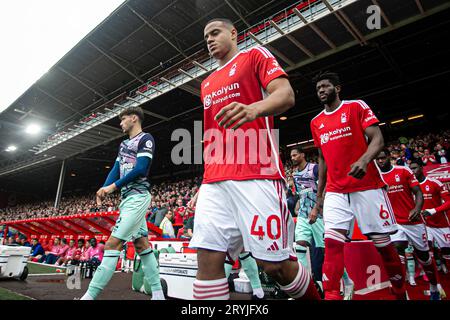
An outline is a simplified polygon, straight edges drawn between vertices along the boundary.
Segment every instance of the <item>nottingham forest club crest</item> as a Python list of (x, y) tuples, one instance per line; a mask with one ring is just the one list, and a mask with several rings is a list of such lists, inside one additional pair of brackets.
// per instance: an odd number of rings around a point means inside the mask
[(395, 176), (395, 180), (396, 182), (400, 182), (400, 177), (397, 173)]
[(425, 186), (425, 189), (428, 193), (430, 191), (430, 187), (429, 186)]
[(235, 75), (237, 66), (237, 63), (234, 63), (231, 68), (229, 72), (229, 77), (231, 77)]
[(347, 117), (346, 113), (342, 113), (341, 116), (341, 123), (346, 123), (347, 121)]

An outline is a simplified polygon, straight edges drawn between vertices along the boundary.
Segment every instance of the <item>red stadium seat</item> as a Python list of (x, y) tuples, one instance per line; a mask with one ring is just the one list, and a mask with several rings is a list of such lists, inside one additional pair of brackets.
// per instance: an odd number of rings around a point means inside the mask
[(181, 249), (181, 253), (197, 253), (197, 250), (192, 248), (186, 247), (182, 247)]

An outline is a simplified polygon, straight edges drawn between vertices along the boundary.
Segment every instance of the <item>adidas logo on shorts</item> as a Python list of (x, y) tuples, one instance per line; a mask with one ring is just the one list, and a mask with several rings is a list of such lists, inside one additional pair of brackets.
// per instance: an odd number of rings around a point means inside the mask
[(278, 251), (279, 249), (279, 248), (276, 242), (272, 242), (274, 243), (268, 248), (267, 247), (267, 251)]
[(390, 224), (387, 220), (383, 225), (385, 227), (391, 226), (390, 225)]

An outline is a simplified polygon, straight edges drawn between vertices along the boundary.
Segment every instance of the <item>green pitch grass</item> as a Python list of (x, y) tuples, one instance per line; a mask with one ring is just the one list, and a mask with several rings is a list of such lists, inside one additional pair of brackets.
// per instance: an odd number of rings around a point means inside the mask
[(21, 295), (0, 287), (0, 300), (32, 300), (31, 298)]
[[(59, 273), (64, 274), (66, 268), (62, 267), (58, 267), (50, 265), (45, 265), (30, 263), (27, 264), (27, 265), (29, 272), (29, 274), (44, 274)], [(60, 272), (57, 271), (59, 268)]]

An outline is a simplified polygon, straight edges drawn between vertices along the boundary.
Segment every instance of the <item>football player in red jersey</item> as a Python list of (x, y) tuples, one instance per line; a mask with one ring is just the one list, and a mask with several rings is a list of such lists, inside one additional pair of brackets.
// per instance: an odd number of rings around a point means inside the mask
[(325, 229), (325, 259), (323, 267), (323, 284), (326, 300), (340, 300), (339, 287), (344, 268), (344, 244), (352, 222), (356, 216), (362, 233), (372, 240), (381, 256), (392, 285), (392, 291), (397, 299), (407, 299), (405, 287), (405, 271), (398, 254), (389, 237), (398, 230), (381, 177), (374, 160), (385, 144), (378, 124), (378, 120), (368, 105), (363, 100), (341, 100), (339, 96), (341, 88), (339, 77), (336, 73), (325, 72), (318, 75), (313, 79), (318, 97), (325, 109), (311, 121), (311, 129), (315, 145), (319, 153), (319, 181), (316, 204), (313, 210), (323, 210)]
[(388, 186), (388, 194), (398, 225), (398, 231), (390, 237), (395, 245), (404, 265), (406, 263), (405, 250), (410, 242), (414, 249), (414, 253), (426, 273), (430, 283), (430, 300), (441, 300), (438, 288), (439, 279), (436, 264), (434, 258), (430, 255), (426, 228), (420, 216), (424, 198), (419, 183), (413, 173), (408, 167), (402, 166), (392, 166), (390, 160), (386, 152), (382, 151), (377, 157), (377, 163), (382, 173), (382, 178)]
[(437, 247), (440, 249), (442, 257), (447, 268), (450, 269), (450, 225), (447, 213), (450, 208), (450, 194), (447, 187), (439, 181), (426, 176), (423, 171), (423, 164), (419, 161), (413, 161), (410, 166), (420, 184), (424, 197), (424, 204), (422, 213), (425, 219), (429, 241), (436, 243)]
[[(202, 186), (191, 202), (191, 207), (197, 201), (193, 237), (189, 245), (198, 249), (198, 270), (193, 289), (193, 299), (229, 299), (229, 290), (224, 271), (225, 256), (234, 261), (242, 250), (250, 252), (260, 266), (293, 298), (320, 299), (310, 275), (297, 261), (293, 249), (294, 223), (288, 211), (284, 189), (286, 184), (279, 152), (273, 136), (273, 116), (288, 110), (295, 104), (295, 96), (286, 74), (272, 54), (266, 48), (260, 47), (239, 51), (237, 43), (238, 33), (232, 22), (226, 19), (214, 19), (205, 24), (204, 37), (211, 56), (217, 61), (219, 67), (201, 83), (201, 96), (204, 107), (204, 174)], [(269, 160), (260, 154), (270, 155)]]

